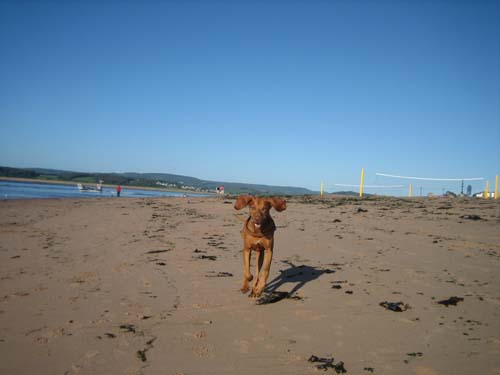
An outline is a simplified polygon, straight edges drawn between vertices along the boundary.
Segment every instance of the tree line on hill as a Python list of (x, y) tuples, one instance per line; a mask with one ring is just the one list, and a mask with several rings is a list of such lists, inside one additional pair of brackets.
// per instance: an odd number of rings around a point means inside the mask
[(157, 181), (146, 178), (136, 177), (129, 177), (125, 175), (112, 173), (91, 173), (43, 169), (31, 169), (4, 167), (0, 167), (0, 176), (3, 177), (24, 178), (44, 180), (59, 181), (81, 183), (95, 183), (102, 181), (106, 184), (114, 185), (150, 187), (159, 187), (156, 183)]
[[(201, 180), (193, 177), (162, 173), (92, 173), (36, 168), (16, 168), (0, 166), (0, 177), (24, 178), (55, 181), (60, 181), (80, 183), (96, 183), (101, 180), (105, 184), (115, 185), (147, 187), (188, 190), (190, 191), (213, 192), (219, 185), (224, 185), (226, 193), (235, 194), (296, 195), (302, 195), (313, 194), (316, 192), (303, 188), (297, 187), (239, 183)], [(158, 182), (168, 185), (166, 186), (159, 185)]]

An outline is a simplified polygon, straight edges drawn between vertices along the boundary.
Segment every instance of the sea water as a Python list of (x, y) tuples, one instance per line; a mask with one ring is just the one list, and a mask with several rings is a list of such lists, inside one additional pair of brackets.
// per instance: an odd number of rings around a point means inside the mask
[[(0, 199), (24, 199), (47, 198), (76, 198), (87, 197), (91, 198), (102, 197), (116, 197), (116, 192), (115, 188), (102, 187), (102, 192), (90, 192), (80, 191), (75, 183), (74, 185), (69, 185), (29, 182), (5, 181), (0, 181)], [(174, 192), (152, 190), (140, 189), (132, 189), (122, 186), (121, 197), (180, 197), (187, 196), (191, 197), (198, 196), (208, 196), (205, 194), (189, 194)]]

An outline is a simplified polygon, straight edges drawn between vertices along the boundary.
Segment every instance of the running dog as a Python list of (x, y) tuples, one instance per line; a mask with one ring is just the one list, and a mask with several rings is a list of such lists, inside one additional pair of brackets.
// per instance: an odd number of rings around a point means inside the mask
[[(244, 222), (243, 228), (241, 232), (243, 241), (244, 277), (241, 292), (246, 294), (249, 290), (249, 282), (254, 279), (253, 287), (250, 296), (257, 299), (264, 291), (269, 274), (273, 254), (274, 242), (274, 233), (276, 229), (275, 223), (270, 215), (270, 209), (273, 208), (279, 212), (286, 210), (286, 200), (277, 197), (267, 198), (256, 197), (245, 195), (239, 197), (235, 203), (234, 208), (240, 210), (248, 206), (249, 208), (249, 217)], [(256, 271), (255, 280), (250, 271), (251, 251), (256, 251)]]

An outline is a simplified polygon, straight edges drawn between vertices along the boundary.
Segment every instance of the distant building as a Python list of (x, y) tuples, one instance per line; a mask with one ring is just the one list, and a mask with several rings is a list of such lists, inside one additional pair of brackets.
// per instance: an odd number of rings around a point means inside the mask
[[(483, 198), (484, 196), (484, 192), (478, 192), (473, 195), (474, 197)], [(494, 192), (489, 192), (489, 193), (488, 197), (490, 198), (494, 198)]]
[(470, 196), (472, 195), (472, 187), (473, 186), (469, 185), (467, 187), (467, 195)]

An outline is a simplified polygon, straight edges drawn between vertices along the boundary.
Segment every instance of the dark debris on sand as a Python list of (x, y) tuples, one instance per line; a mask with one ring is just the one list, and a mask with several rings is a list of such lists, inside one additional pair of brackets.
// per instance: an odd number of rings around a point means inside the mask
[(144, 350), (139, 350), (136, 352), (136, 356), (143, 362), (145, 362), (147, 360), (146, 355), (146, 351)]
[(123, 324), (118, 327), (126, 332), (129, 332), (136, 333), (136, 330), (134, 325), (130, 324)]
[(204, 276), (207, 277), (233, 277), (233, 274), (228, 272), (220, 272), (210, 271)]
[(476, 215), (472, 215), (468, 214), (470, 215), (464, 215), (460, 216), (460, 218), (465, 219), (477, 221), (478, 220), (485, 220), (480, 217), (481, 216)]
[(171, 249), (167, 249), (163, 250), (154, 250), (148, 251), (144, 254), (156, 254), (163, 253), (171, 251)]
[(339, 362), (335, 364), (334, 362), (334, 358), (326, 358), (318, 357), (314, 355), (310, 355), (312, 356), (308, 359), (309, 362), (316, 363), (321, 363), (314, 366), (318, 369), (320, 369), (326, 371), (329, 369), (333, 369), (338, 374), (342, 373), (346, 373), (347, 371), (344, 366), (344, 362), (340, 361)]
[(288, 292), (278, 291), (272, 291), (274, 292), (266, 293), (263, 295), (258, 299), (257, 298), (256, 304), (259, 305), (270, 304), (278, 302), (284, 299), (301, 300), (304, 298), (296, 295), (292, 295)]
[(444, 300), (439, 301), (436, 303), (441, 304), (447, 307), (450, 305), (456, 306), (458, 302), (460, 302), (464, 300), (464, 298), (454, 296)]
[(409, 309), (411, 307), (407, 304), (402, 303), (404, 302), (391, 302), (385, 301), (378, 304), (388, 310), (396, 312), (403, 312)]
[(409, 353), (406, 353), (407, 356), (416, 357), (422, 357), (423, 355), (423, 353), (421, 352), (413, 352)]
[(199, 258), (197, 259), (204, 259), (214, 261), (217, 259), (217, 256), (211, 255), (201, 255), (197, 257)]

